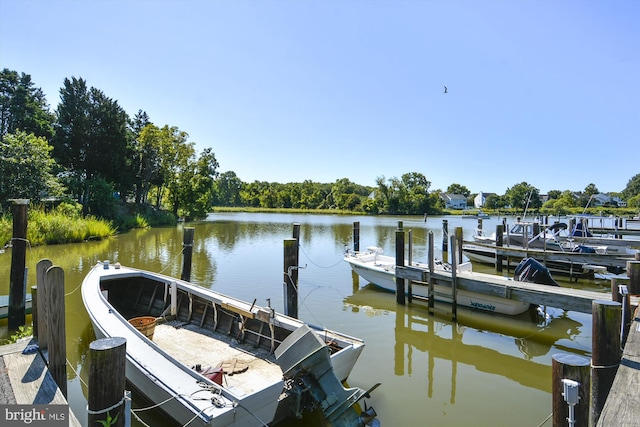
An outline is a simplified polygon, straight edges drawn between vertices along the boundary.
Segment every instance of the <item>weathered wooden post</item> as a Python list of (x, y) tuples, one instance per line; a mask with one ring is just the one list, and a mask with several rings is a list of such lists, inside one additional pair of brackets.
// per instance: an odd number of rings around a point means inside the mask
[[(407, 261), (409, 266), (413, 265), (412, 264), (412, 260), (413, 242), (412, 230), (408, 230), (408, 257)], [(412, 302), (413, 297), (412, 290), (412, 281), (408, 280), (406, 284), (407, 284), (407, 301), (410, 305)]]
[(429, 231), (428, 236), (428, 258), (429, 278), (429, 282), (428, 286), (429, 292), (429, 296), (428, 305), (430, 313), (434, 311), (435, 304), (434, 297), (434, 282), (432, 278), (432, 275), (434, 271), (435, 264), (434, 247), (435, 247), (433, 231)]
[(448, 220), (444, 219), (442, 221), (442, 235), (443, 233), (442, 240), (442, 251), (444, 252), (448, 252), (448, 238), (449, 240), (448, 231)]
[(41, 259), (36, 266), (36, 285), (38, 289), (39, 306), (37, 319), (38, 335), (38, 345), (41, 351), (48, 349), (48, 331), (49, 327), (48, 322), (49, 315), (48, 300), (48, 290), (46, 284), (46, 272), (53, 264), (51, 260), (47, 259)]
[(117, 427), (125, 426), (125, 415), (124, 411), (125, 405), (124, 394), (126, 382), (125, 377), (126, 353), (126, 339), (121, 337), (111, 337), (96, 340), (90, 343), (88, 389), (88, 425), (93, 426), (99, 425)]
[(284, 274), (285, 296), (285, 314), (291, 317), (298, 318), (298, 266), (297, 262), (298, 256), (298, 239), (294, 238), (284, 239)]
[(31, 311), (32, 319), (32, 335), (35, 341), (38, 341), (38, 337), (39, 331), (37, 321), (38, 317), (37, 292), (37, 286), (31, 286), (32, 307)]
[(482, 218), (478, 218), (477, 221), (477, 233), (480, 234), (482, 233), (483, 227), (483, 220)]
[[(405, 262), (405, 252), (404, 231), (402, 227), (402, 223), (400, 220), (398, 223), (398, 228), (396, 232), (396, 246), (395, 250), (396, 254), (396, 266), (404, 266)], [(405, 303), (405, 279), (396, 276), (396, 300), (397, 304), (404, 305)]]
[(45, 283), (47, 302), (46, 301), (47, 309), (46, 308), (48, 327), (47, 336), (49, 363), (49, 370), (53, 378), (64, 396), (67, 396), (66, 348), (65, 305), (64, 272), (62, 268), (57, 266), (52, 266), (46, 271), (45, 278)]
[(629, 293), (632, 295), (640, 295), (640, 261), (627, 261), (627, 274), (629, 278)]
[(455, 251), (452, 246), (452, 258), (451, 256), (452, 262), (456, 256), (458, 264), (461, 264), (463, 260), (463, 254), (462, 250), (463, 240), (463, 227), (456, 227), (454, 231), (454, 236), (457, 243), (455, 247), (456, 249)]
[(592, 347), (591, 380), (591, 396), (590, 425), (596, 425), (616, 374), (621, 358), (621, 346), (620, 335), (622, 318), (621, 313), (621, 304), (613, 301), (599, 300), (594, 300), (592, 304)]
[(353, 248), (354, 252), (359, 252), (360, 244), (360, 222), (357, 221), (353, 223)]
[(194, 227), (184, 227), (183, 232), (183, 261), (182, 268), (181, 279), (185, 281), (190, 281), (191, 276), (192, 264), (192, 257), (194, 237)]
[(8, 327), (9, 331), (16, 331), (21, 326), (25, 326), (25, 300), (26, 296), (25, 281), (26, 248), (27, 244), (27, 212), (29, 201), (28, 199), (12, 199), (12, 206), (13, 223), (12, 248), (8, 316)]
[[(451, 248), (452, 254), (451, 260), (452, 282), (452, 318), (455, 322), (457, 319), (457, 267), (456, 258), (455, 254), (457, 250), (457, 240), (454, 235), (451, 238)], [(459, 229), (462, 230), (462, 228)], [(461, 248), (460, 251), (461, 254)]]
[(565, 399), (564, 392), (565, 384), (563, 380), (575, 381), (577, 383), (578, 401), (573, 407), (573, 418), (575, 422), (572, 427), (585, 427), (589, 425), (590, 364), (589, 359), (579, 356), (571, 354), (554, 354), (552, 357), (552, 427), (564, 427), (571, 424), (567, 423), (569, 415), (569, 405)]
[(503, 256), (499, 255), (498, 251), (502, 248), (503, 244), (503, 235), (504, 225), (496, 225), (496, 254), (495, 263), (496, 271), (502, 272), (503, 268)]

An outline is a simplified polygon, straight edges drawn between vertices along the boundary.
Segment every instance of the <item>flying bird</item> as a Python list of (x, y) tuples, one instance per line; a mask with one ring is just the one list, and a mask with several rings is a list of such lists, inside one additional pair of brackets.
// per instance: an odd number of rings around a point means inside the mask
[(445, 94), (448, 93), (448, 90), (446, 86), (444, 86), (444, 92)]

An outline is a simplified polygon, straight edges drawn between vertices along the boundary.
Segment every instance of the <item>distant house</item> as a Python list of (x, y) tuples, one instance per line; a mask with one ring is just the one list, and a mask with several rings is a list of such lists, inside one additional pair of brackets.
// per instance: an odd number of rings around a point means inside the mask
[(600, 194), (594, 194), (591, 198), (590, 206), (594, 207), (601, 206), (612, 206), (610, 205), (621, 207), (626, 207), (626, 202), (622, 201), (619, 197), (606, 194), (598, 193)]
[(467, 206), (467, 200), (465, 196), (457, 194), (447, 193), (442, 193), (440, 197), (441, 197), (445, 204), (445, 209), (465, 209)]
[(486, 200), (487, 197), (491, 195), (495, 195), (497, 193), (489, 193), (479, 192), (474, 198), (474, 207), (476, 208), (480, 208), (484, 207)]

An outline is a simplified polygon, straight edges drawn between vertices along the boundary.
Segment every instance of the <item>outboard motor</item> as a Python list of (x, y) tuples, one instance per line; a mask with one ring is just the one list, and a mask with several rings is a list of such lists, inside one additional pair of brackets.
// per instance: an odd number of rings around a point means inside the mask
[(533, 258), (524, 258), (517, 266), (514, 272), (514, 279), (518, 281), (549, 285), (552, 286), (560, 286), (552, 277), (548, 268)]

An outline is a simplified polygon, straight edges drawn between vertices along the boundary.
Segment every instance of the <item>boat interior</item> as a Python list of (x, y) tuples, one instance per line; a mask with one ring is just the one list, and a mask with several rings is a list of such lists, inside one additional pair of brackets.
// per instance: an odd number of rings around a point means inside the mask
[[(172, 357), (217, 383), (232, 390), (239, 396), (249, 394), (282, 379), (282, 370), (276, 363), (274, 352), (278, 345), (297, 328), (281, 324), (278, 319), (284, 321), (289, 318), (279, 318), (272, 309), (242, 304), (234, 300), (216, 300), (214, 295), (190, 292), (188, 288), (175, 287), (176, 301), (175, 308), (171, 304), (172, 285), (147, 276), (102, 278), (101, 289), (111, 305), (126, 319), (134, 325), (134, 318), (149, 317), (156, 321), (152, 332), (139, 330)], [(340, 342), (327, 336), (325, 340), (332, 353), (341, 350)]]

